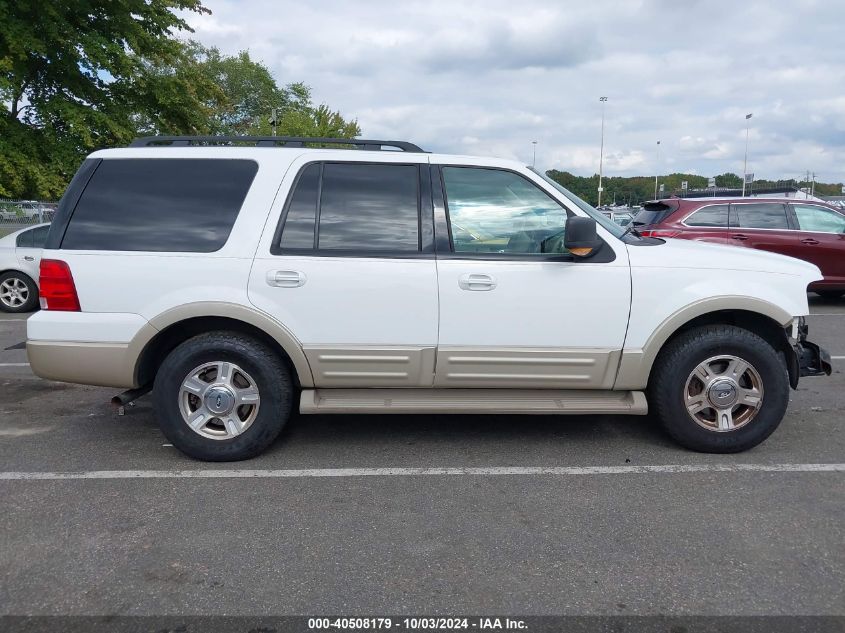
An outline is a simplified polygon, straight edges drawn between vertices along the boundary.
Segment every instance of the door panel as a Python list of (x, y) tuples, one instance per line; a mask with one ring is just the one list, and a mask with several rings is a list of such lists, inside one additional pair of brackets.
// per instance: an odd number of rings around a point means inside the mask
[(572, 261), (562, 247), (566, 208), (546, 191), (515, 172), (444, 166), (443, 176), (454, 245), (437, 259), (440, 310), (440, 329), (434, 384), (445, 387), (554, 388), (612, 388), (628, 322), (631, 283), (626, 250), (604, 245), (607, 262)]
[(789, 223), (785, 204), (777, 203), (748, 203), (731, 203), (731, 227), (728, 240), (730, 244), (743, 246), (796, 257), (795, 251), (801, 247), (797, 234), (792, 228)]
[[(435, 263), (433, 259), (394, 259), (330, 257), (271, 256), (256, 258), (250, 278), (249, 295), (253, 304), (277, 318), (306, 346), (327, 346), (331, 347), (416, 345), (434, 347), (437, 341), (437, 288)], [(281, 286), (270, 282), (280, 270), (298, 273), (306, 280), (299, 286)]]
[[(435, 383), (441, 386), (464, 387), (611, 388), (615, 372), (627, 325), (630, 300), (630, 276), (627, 265), (556, 262), (481, 261), (438, 259), (438, 275), (440, 282), (440, 332)], [(461, 277), (485, 275), (494, 280), (496, 286), (488, 291), (473, 291), (462, 288)]]
[(353, 161), (302, 162), (294, 167), (297, 180), (281, 214), (280, 229), (269, 244), (263, 239), (249, 276), (249, 301), (276, 318), (302, 343), (317, 387), (406, 387), (431, 386), (438, 325), (436, 265), (433, 254), (423, 252), (419, 172), (418, 164), (369, 164)]
[(42, 248), (29, 248), (17, 247), (16, 254), (21, 271), (30, 276), (37, 284), (39, 277), (40, 262), (42, 255)]
[(826, 279), (815, 286), (834, 285), (838, 287), (845, 287), (845, 215), (829, 209), (809, 204), (793, 203), (791, 206), (800, 230), (799, 239), (802, 247), (798, 256), (818, 266)]
[(37, 283), (39, 278), (40, 261), (42, 257), (43, 246), (49, 230), (49, 226), (40, 226), (29, 230), (19, 235), (17, 239), (18, 246), (16, 248), (15, 254), (19, 264), (20, 270), (28, 275)]

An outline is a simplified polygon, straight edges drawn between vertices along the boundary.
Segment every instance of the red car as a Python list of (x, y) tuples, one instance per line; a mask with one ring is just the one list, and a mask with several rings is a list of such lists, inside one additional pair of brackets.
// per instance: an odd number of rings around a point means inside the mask
[(774, 252), (811, 262), (821, 269), (824, 280), (811, 284), (809, 289), (826, 298), (838, 298), (845, 294), (845, 214), (837, 208), (813, 201), (778, 198), (671, 198), (644, 203), (642, 210), (634, 217), (632, 224), (643, 236), (686, 239), (736, 245)]

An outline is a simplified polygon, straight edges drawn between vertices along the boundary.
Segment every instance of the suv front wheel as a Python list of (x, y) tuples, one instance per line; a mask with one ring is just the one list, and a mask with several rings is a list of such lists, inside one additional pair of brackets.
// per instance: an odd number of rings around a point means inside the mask
[(257, 339), (237, 333), (220, 331), (202, 334), (183, 342), (166, 357), (156, 374), (153, 397), (157, 418), (162, 432), (173, 445), (191, 457), (209, 461), (233, 461), (251, 458), (261, 453), (275, 440), (289, 417), (294, 391), (289, 369), (278, 354)]
[(748, 330), (728, 325), (714, 325), (691, 329), (668, 343), (658, 356), (649, 387), (649, 397), (652, 408), (666, 431), (683, 446), (697, 451), (717, 453), (739, 452), (754, 447), (772, 434), (784, 417), (789, 399), (789, 384), (786, 366), (781, 357), (768, 342)]

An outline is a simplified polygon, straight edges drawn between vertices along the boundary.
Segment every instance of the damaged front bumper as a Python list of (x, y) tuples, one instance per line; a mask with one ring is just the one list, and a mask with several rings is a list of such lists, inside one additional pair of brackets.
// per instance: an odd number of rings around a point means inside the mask
[(795, 349), (798, 360), (799, 371), (800, 377), (810, 376), (827, 375), (831, 375), (832, 371), (830, 354), (816, 344), (805, 340), (795, 345)]
[(792, 387), (796, 388), (799, 377), (826, 375), (831, 375), (832, 370), (830, 353), (818, 345), (807, 340), (808, 328), (804, 318), (799, 317), (795, 330), (796, 337), (790, 337), (794, 355), (792, 359), (793, 369), (790, 373), (791, 379), (794, 375)]

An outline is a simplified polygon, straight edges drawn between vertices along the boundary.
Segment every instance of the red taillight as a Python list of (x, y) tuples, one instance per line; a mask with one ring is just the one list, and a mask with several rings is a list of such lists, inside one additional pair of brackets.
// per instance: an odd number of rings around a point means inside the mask
[(80, 306), (73, 278), (69, 267), (66, 262), (58, 260), (42, 259), (40, 265), (40, 274), (39, 289), (41, 308), (46, 310), (65, 311), (80, 311)]
[(645, 237), (673, 238), (681, 234), (681, 231), (676, 230), (660, 229), (656, 229), (648, 230), (649, 229), (639, 231), (642, 236)]

